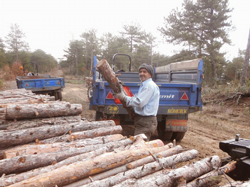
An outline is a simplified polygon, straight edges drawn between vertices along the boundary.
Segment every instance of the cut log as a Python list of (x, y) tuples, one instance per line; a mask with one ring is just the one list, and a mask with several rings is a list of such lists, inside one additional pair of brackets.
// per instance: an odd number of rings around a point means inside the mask
[(105, 136), (101, 136), (96, 138), (86, 139), (76, 141), (72, 142), (64, 142), (49, 144), (30, 145), (26, 145), (18, 146), (14, 148), (8, 149), (4, 151), (4, 158), (11, 158), (17, 156), (30, 155), (34, 154), (49, 153), (64, 151), (65, 150), (66, 151), (70, 148), (77, 148), (84, 147), (90, 145), (102, 144), (122, 139), (124, 137), (120, 134), (114, 134), (116, 135)]
[(132, 162), (126, 165), (128, 166), (125, 166), (129, 169), (133, 169), (148, 163), (155, 161), (155, 159), (158, 159), (163, 157), (167, 157), (173, 155), (174, 155), (181, 152), (182, 151), (182, 147), (179, 145), (175, 147), (174, 148), (172, 143), (171, 143), (164, 146), (169, 146), (169, 149), (166, 150), (156, 154), (153, 156), (149, 156), (142, 159), (137, 160)]
[(108, 135), (115, 134), (121, 134), (122, 132), (122, 127), (120, 126), (111, 126), (109, 127), (98, 128), (96, 129), (86, 131), (71, 133), (69, 136), (68, 134), (56, 137), (55, 137), (48, 139), (40, 141), (38, 142), (41, 143), (51, 143), (67, 141), (67, 142), (72, 141), (74, 141), (78, 139), (93, 138), (95, 137)]
[(197, 187), (211, 187), (215, 186), (221, 182), (222, 180), (221, 176), (220, 176), (216, 175), (218, 176), (212, 176), (200, 177), (194, 180), (194, 183), (192, 180), (192, 184), (189, 183), (185, 186), (190, 187), (190, 186)]
[(6, 105), (15, 103), (16, 104), (26, 104), (43, 103), (47, 103), (49, 101), (55, 101), (55, 97), (54, 96), (44, 95), (39, 95), (29, 96), (25, 95), (22, 97), (14, 98), (10, 98), (0, 99), (0, 104), (6, 104)]
[(212, 156), (196, 162), (192, 164), (183, 166), (183, 167), (177, 169), (171, 170), (167, 169), (157, 173), (157, 176), (155, 173), (151, 178), (150, 175), (139, 179), (130, 179), (123, 182), (117, 185), (114, 186), (117, 187), (121, 187), (128, 186), (132, 185), (136, 187), (142, 187), (140, 186), (147, 187), (159, 186), (169, 187), (171, 186), (178, 180), (182, 177), (187, 181), (193, 180), (194, 179), (216, 168), (220, 167), (221, 163), (220, 157), (216, 156)]
[(229, 184), (224, 185), (221, 187), (249, 187), (250, 185), (250, 181), (244, 181), (246, 182), (240, 181), (236, 181), (234, 182), (233, 182)]
[(48, 187), (57, 185), (60, 186), (68, 184), (84, 178), (88, 176), (108, 170), (112, 168), (118, 167), (127, 163), (147, 156), (151, 153), (154, 154), (156, 151), (163, 150), (163, 146), (158, 148), (152, 148), (136, 150), (128, 150), (117, 152), (106, 153), (96, 157), (91, 160), (80, 162), (75, 163), (70, 165), (61, 167), (52, 171), (29, 179), (12, 185), (13, 187), (16, 186), (20, 187), (25, 186), (25, 187), (30, 186), (44, 186)]
[[(110, 88), (115, 92), (113, 93), (117, 93), (121, 92), (120, 86), (120, 82), (118, 78), (116, 77), (115, 73), (110, 66), (108, 62), (104, 59), (103, 59), (98, 62), (96, 68), (97, 66), (98, 71), (101, 73), (104, 78), (109, 84)], [(134, 119), (134, 111), (132, 107), (127, 107), (125, 101), (121, 101), (122, 104), (124, 108), (125, 108), (129, 115), (131, 119)]]
[(10, 90), (0, 91), (0, 99), (11, 98), (18, 98), (23, 97), (23, 94), (32, 96), (36, 95), (30, 90), (22, 89), (14, 89)]
[(164, 143), (162, 142), (163, 141), (158, 139), (147, 142), (144, 141), (142, 136), (137, 136), (135, 141), (131, 147), (129, 148), (130, 150), (135, 149), (150, 148), (155, 147), (159, 147), (164, 146)]
[[(48, 126), (32, 128), (22, 130), (12, 131), (6, 131), (0, 132), (0, 148), (6, 148), (11, 146), (23, 144), (35, 141), (37, 139), (44, 139), (62, 135), (70, 132), (74, 132), (87, 130), (96, 128), (113, 126), (113, 128), (107, 128), (105, 131), (105, 128), (104, 129), (105, 133), (98, 134), (94, 134), (94, 132), (84, 132), (85, 134), (85, 138), (95, 137), (98, 136), (103, 135), (107, 135), (108, 131), (108, 130), (112, 132), (109, 134), (117, 134), (121, 133), (121, 128), (122, 127), (118, 126), (115, 127), (115, 123), (111, 120), (106, 120), (108, 121), (104, 121), (92, 122), (82, 121), (79, 123), (75, 123), (60, 125)], [(78, 134), (77, 133), (74, 135), (68, 135), (73, 139), (77, 139)], [(114, 129), (117, 132), (113, 133)]]
[(47, 125), (55, 125), (68, 124), (72, 123), (81, 122), (81, 116), (79, 115), (77, 116), (63, 116), (59, 117), (43, 118), (36, 119), (20, 120), (16, 121), (10, 120), (5, 120), (5, 126), (8, 127), (4, 130), (14, 130), (21, 129), (32, 128)]
[(18, 119), (39, 118), (44, 118), (60, 116), (69, 116), (78, 115), (82, 113), (82, 105), (80, 104), (72, 104), (65, 102), (54, 102), (52, 103), (31, 104), (10, 104), (6, 106), (6, 114), (4, 119)]
[(104, 147), (107, 147), (107, 149), (110, 149), (115, 147), (118, 148), (125, 145), (132, 144), (134, 140), (128, 139), (112, 142), (106, 144), (102, 144), (92, 145), (80, 148), (71, 148), (66, 151), (66, 150), (61, 152), (53, 153), (47, 153), (35, 155), (32, 155), (18, 156), (8, 159), (6, 159), (0, 160), (0, 175), (4, 174), (17, 173), (26, 171), (40, 167), (51, 165), (66, 159), (71, 156), (74, 156), (88, 152)]
[(70, 157), (64, 160), (53, 165), (51, 165), (44, 167), (39, 168), (25, 172), (19, 174), (14, 176), (10, 175), (3, 178), (0, 178), (0, 187), (2, 187), (16, 183), (30, 178), (56, 169), (65, 165), (68, 165), (78, 161), (82, 161), (85, 159), (89, 159), (102, 154), (106, 152), (106, 151), (109, 152), (113, 151), (117, 148), (125, 149), (124, 148), (125, 146), (134, 142), (130, 139), (125, 139), (127, 140), (119, 141), (122, 143), (114, 144), (114, 146), (106, 146), (93, 151), (75, 156)]
[(172, 147), (172, 144), (168, 144), (163, 147), (164, 151), (159, 150), (158, 154), (157, 151), (155, 152), (154, 156), (148, 156), (144, 158), (134, 161), (126, 165), (112, 169), (102, 173), (91, 176), (91, 180), (90, 178), (86, 178), (82, 180), (76, 182), (65, 186), (66, 187), (78, 187), (81, 185), (87, 184), (92, 182), (93, 181), (104, 179), (117, 174), (118, 173), (127, 171), (127, 170), (131, 168), (127, 165), (133, 164), (133, 166), (138, 165), (135, 167), (138, 167), (151, 162), (155, 161), (154, 157), (155, 158), (160, 158), (169, 156), (177, 153), (182, 150), (181, 146), (177, 146), (173, 148), (169, 148)]
[(122, 172), (108, 178), (90, 183), (86, 185), (83, 186), (86, 187), (97, 187), (112, 186), (120, 183), (128, 179), (133, 178), (140, 178), (144, 176), (148, 175), (165, 168), (168, 168), (180, 162), (188, 161), (194, 158), (198, 155), (198, 151), (194, 150), (190, 150), (179, 154), (164, 158), (162, 158), (157, 161), (143, 165), (143, 166), (132, 169), (125, 172)]
[[(187, 184), (187, 187), (202, 187), (208, 185), (212, 186), (217, 184), (220, 182), (219, 179), (217, 181), (216, 178), (215, 177), (219, 175), (223, 175), (223, 173), (228, 173), (236, 168), (236, 161), (233, 161), (221, 167), (217, 170), (214, 170), (192, 181)], [(217, 183), (215, 182), (219, 182)]]

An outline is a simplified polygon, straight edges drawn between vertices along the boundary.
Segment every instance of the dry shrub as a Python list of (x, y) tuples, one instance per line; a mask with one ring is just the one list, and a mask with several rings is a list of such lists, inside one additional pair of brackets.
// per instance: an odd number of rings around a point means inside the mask
[(1, 74), (1, 78), (8, 81), (10, 80), (14, 80), (15, 78), (15, 76), (13, 72), (12, 72), (10, 67), (8, 66), (10, 65), (5, 65), (3, 68), (3, 70)]
[(14, 62), (11, 68), (12, 73), (16, 76), (22, 76), (23, 74), (23, 70), (19, 68), (21, 67), (22, 67), (22, 66), (21, 62)]

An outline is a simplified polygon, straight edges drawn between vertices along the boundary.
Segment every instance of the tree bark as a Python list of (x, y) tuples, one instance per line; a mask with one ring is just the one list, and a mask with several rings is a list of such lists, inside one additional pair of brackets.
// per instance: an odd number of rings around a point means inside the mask
[(162, 146), (163, 151), (159, 149), (159, 152), (156, 151), (153, 158), (153, 156), (148, 156), (144, 158), (134, 161), (126, 165), (112, 169), (102, 173), (91, 176), (91, 180), (90, 178), (86, 178), (82, 180), (76, 182), (65, 186), (66, 187), (78, 187), (81, 185), (87, 184), (92, 182), (93, 179), (94, 181), (104, 179), (117, 174), (117, 173), (124, 172), (130, 169), (129, 165), (132, 164), (137, 167), (141, 166), (148, 163), (155, 161), (154, 156), (155, 158), (162, 157), (166, 157), (175, 154), (182, 149), (181, 146), (177, 146), (174, 148), (169, 148), (173, 146), (170, 144), (168, 144), (163, 147)]
[[(57, 136), (68, 133), (73, 132), (81, 131), (85, 131), (85, 132), (80, 132), (84, 134), (85, 135), (79, 135), (76, 133), (73, 135), (67, 135), (72, 139), (78, 139), (78, 135), (80, 137), (88, 138), (86, 137), (94, 137), (107, 134), (110, 130), (110, 134), (114, 134), (113, 130), (116, 133), (121, 133), (122, 129), (120, 126), (115, 126), (115, 125), (114, 121), (110, 120), (107, 121), (89, 122), (83, 121), (79, 123), (76, 123), (61, 125), (48, 126), (32, 128), (22, 130), (12, 131), (6, 131), (0, 132), (0, 148), (6, 148), (11, 146), (23, 144), (35, 141), (37, 139), (39, 140)], [(97, 134), (99, 133), (94, 134), (94, 132), (87, 132), (85, 130), (94, 129), (94, 128), (95, 128), (103, 127), (104, 133)], [(112, 127), (113, 125), (113, 128), (107, 128), (105, 129), (104, 127)]]
[(59, 116), (69, 116), (78, 115), (82, 113), (82, 105), (80, 104), (72, 104), (65, 102), (54, 102), (52, 103), (29, 104), (12, 104), (6, 105), (5, 109), (6, 109), (5, 115), (3, 119), (19, 119), (38, 118), (54, 117)]
[(4, 98), (0, 99), (0, 104), (6, 104), (6, 105), (15, 103), (16, 104), (24, 104), (45, 103), (49, 101), (52, 102), (50, 101), (55, 101), (55, 97), (53, 96), (46, 95), (42, 95), (26, 96), (25, 94), (25, 96), (17, 98)]
[(31, 119), (15, 121), (11, 120), (5, 120), (5, 125), (7, 126), (5, 130), (11, 130), (24, 129), (38, 127), (48, 125), (60, 125), (74, 123), (81, 122), (81, 116), (79, 115), (75, 116), (66, 116), (47, 118)]
[(145, 142), (141, 136), (137, 136), (139, 137), (136, 137), (135, 143), (129, 148), (130, 150), (135, 149), (150, 148), (155, 147), (159, 147), (164, 146), (164, 143), (162, 142), (163, 141), (158, 139), (147, 142)]
[(44, 186), (48, 187), (57, 185), (60, 186), (68, 184), (84, 178), (88, 176), (108, 170), (112, 168), (118, 167), (127, 163), (147, 156), (151, 153), (154, 154), (156, 151), (163, 150), (163, 146), (158, 148), (152, 148), (136, 150), (128, 150), (117, 152), (106, 153), (96, 157), (91, 160), (88, 160), (76, 163), (56, 169), (50, 172), (40, 175), (18, 183), (12, 185), (13, 187), (16, 186), (20, 187), (25, 186), (25, 187), (32, 186)]
[(108, 178), (102, 179), (104, 180), (95, 181), (86, 185), (83, 186), (85, 187), (97, 187), (112, 186), (120, 183), (128, 179), (133, 178), (137, 178), (137, 179), (142, 177), (148, 175), (165, 168), (168, 168), (180, 162), (182, 162), (190, 160), (194, 158), (199, 154), (196, 150), (190, 150), (179, 154), (164, 158), (162, 158), (157, 161), (155, 161), (151, 163), (145, 164), (141, 167), (139, 167), (129, 170), (125, 172), (121, 172), (115, 175)]
[(112, 141), (116, 141), (123, 138), (124, 137), (120, 134), (114, 134), (116, 135), (105, 136), (101, 136), (96, 138), (86, 139), (70, 142), (62, 142), (50, 144), (29, 145), (24, 145), (15, 147), (4, 151), (4, 158), (11, 158), (16, 156), (20, 156), (36, 154), (47, 153), (51, 153), (55, 152), (66, 151), (71, 148), (77, 148), (84, 147), (89, 145), (93, 145), (107, 143)]
[(172, 170), (165, 169), (160, 172), (154, 173), (151, 178), (149, 174), (148, 176), (138, 179), (138, 180), (134, 179), (130, 179), (123, 182), (118, 185), (115, 185), (115, 187), (121, 187), (128, 186), (132, 185), (136, 187), (142, 187), (140, 186), (147, 187), (151, 187), (155, 186), (160, 187), (169, 187), (171, 186), (178, 180), (182, 177), (184, 177), (186, 181), (189, 181), (210, 171), (217, 167), (217, 168), (221, 165), (221, 161), (219, 157), (217, 156), (212, 156), (196, 162), (187, 166), (187, 165), (184, 166), (180, 168)]
[(57, 163), (68, 158), (72, 156), (74, 156), (88, 152), (93, 151), (100, 148), (105, 147), (108, 149), (113, 149), (114, 147), (118, 148), (125, 145), (132, 144), (134, 140), (128, 139), (112, 142), (105, 144), (90, 145), (85, 147), (79, 148), (70, 148), (70, 149), (59, 152), (53, 153), (47, 153), (34, 155), (30, 155), (18, 156), (8, 159), (6, 159), (0, 160), (0, 175), (5, 174), (17, 173), (26, 171), (40, 167), (41, 167)]
[(250, 181), (244, 181), (246, 182), (240, 181), (235, 181), (235, 182), (222, 186), (223, 187), (249, 187), (250, 185)]
[(171, 147), (173, 146), (171, 144), (168, 144), (164, 146), (169, 146), (169, 149), (166, 150), (161, 152), (154, 155), (154, 158), (153, 156), (149, 156), (139, 160), (134, 161), (126, 165), (128, 166), (125, 166), (129, 169), (133, 169), (148, 163), (155, 161), (155, 158), (159, 159), (159, 158), (171, 156), (175, 154), (180, 153), (182, 151), (182, 147), (179, 145), (175, 147)]
[(3, 178), (0, 178), (0, 187), (1, 187), (13, 184), (27, 179), (53, 170), (63, 166), (71, 164), (75, 162), (82, 161), (88, 159), (93, 158), (106, 152), (106, 151), (109, 152), (113, 151), (118, 148), (120, 149), (124, 149), (125, 147), (126, 146), (134, 142), (130, 139), (126, 139), (124, 140), (120, 140), (114, 144), (108, 144), (105, 146), (96, 150), (86, 153), (85, 153), (75, 156), (70, 157), (53, 165), (45, 166), (47, 167), (42, 167), (25, 172), (19, 174), (14, 176), (10, 175)]
[(0, 91), (0, 99), (11, 98), (18, 98), (23, 97), (23, 95), (29, 96), (33, 96), (36, 94), (32, 93), (32, 91), (31, 90), (21, 89), (14, 89), (10, 90)]
[(38, 142), (44, 144), (51, 143), (67, 141), (68, 142), (73, 141), (78, 139), (93, 138), (95, 137), (108, 135), (115, 134), (121, 134), (122, 132), (122, 127), (120, 126), (110, 126), (112, 127), (107, 127), (99, 128), (91, 130), (79, 132), (71, 133), (72, 134), (67, 134), (60, 136), (47, 139)]
[[(96, 67), (97, 67), (98, 70), (109, 84), (110, 88), (115, 92), (113, 93), (117, 93), (121, 92), (120, 86), (120, 82), (118, 78), (116, 77), (115, 73), (110, 66), (108, 62), (104, 59), (102, 59), (102, 60), (98, 62)], [(122, 104), (124, 108), (125, 108), (129, 115), (131, 119), (134, 119), (134, 111), (132, 107), (127, 107), (125, 101), (121, 101)]]
[[(187, 184), (187, 187), (202, 187), (208, 185), (212, 186), (217, 184), (220, 182), (219, 179), (217, 181), (216, 178), (215, 177), (219, 175), (223, 175), (223, 173), (228, 173), (236, 168), (236, 161), (233, 161), (218, 169), (219, 170), (214, 170), (192, 181)], [(215, 182), (219, 182), (217, 183)]]

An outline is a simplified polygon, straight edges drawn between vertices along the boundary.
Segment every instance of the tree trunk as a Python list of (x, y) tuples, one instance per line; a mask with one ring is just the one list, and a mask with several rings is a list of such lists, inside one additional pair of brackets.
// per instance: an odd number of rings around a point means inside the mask
[(190, 160), (194, 158), (199, 154), (196, 150), (190, 150), (179, 154), (164, 158), (161, 158), (157, 161), (155, 161), (151, 163), (145, 164), (141, 167), (138, 167), (134, 169), (129, 170), (125, 172), (121, 172), (115, 175), (108, 178), (102, 179), (104, 180), (95, 181), (86, 185), (83, 186), (86, 187), (97, 187), (112, 186), (120, 183), (128, 179), (133, 178), (140, 178), (144, 176), (148, 175), (165, 168), (168, 168), (178, 163), (183, 162)]
[(24, 89), (14, 89), (10, 90), (0, 91), (0, 99), (11, 98), (19, 98), (24, 96), (22, 95), (29, 96), (33, 96), (36, 94), (32, 93), (32, 91), (31, 90), (27, 90), (23, 88)]
[[(98, 70), (109, 84), (110, 88), (115, 92), (113, 93), (117, 93), (121, 92), (119, 80), (116, 76), (115, 73), (110, 66), (108, 62), (104, 59), (102, 59), (102, 60), (98, 62), (96, 67), (97, 67)], [(127, 107), (125, 101), (121, 101), (121, 102), (123, 106), (127, 111), (131, 119), (134, 119), (134, 111), (132, 107)]]
[(46, 118), (32, 119), (15, 121), (11, 120), (5, 120), (4, 123), (6, 127), (7, 128), (3, 130), (18, 130), (37, 127), (48, 125), (60, 125), (81, 122), (81, 116), (80, 115), (76, 116), (64, 116), (58, 117)]
[[(6, 148), (11, 146), (23, 144), (35, 141), (37, 139), (39, 140), (62, 135), (67, 133), (79, 131), (84, 131), (84, 135), (79, 135), (76, 133), (73, 135), (67, 135), (72, 139), (78, 139), (78, 135), (79, 136), (86, 138), (91, 137), (95, 137), (101, 135), (108, 134), (108, 132), (112, 132), (109, 134), (113, 134), (113, 131), (117, 131), (114, 133), (121, 133), (122, 129), (120, 126), (115, 126), (115, 125), (114, 121), (110, 120), (106, 121), (90, 122), (83, 121), (79, 123), (76, 123), (61, 125), (48, 126), (32, 128), (22, 130), (12, 131), (6, 131), (0, 132), (0, 148)], [(89, 132), (85, 131), (90, 129), (98, 128), (103, 126), (104, 132), (104, 133), (97, 134), (99, 133), (94, 134), (93, 132)], [(111, 126), (113, 128), (106, 128), (104, 127), (109, 127)]]
[(247, 76), (248, 69), (249, 65), (250, 51), (250, 30), (249, 28), (249, 33), (247, 47), (245, 55), (244, 65), (242, 70), (241, 85), (242, 86), (245, 84)]
[(117, 141), (104, 144), (90, 145), (85, 147), (79, 148), (70, 148), (70, 149), (59, 152), (53, 153), (48, 153), (33, 155), (18, 156), (8, 159), (0, 160), (0, 175), (4, 174), (17, 173), (26, 171), (40, 167), (41, 167), (57, 163), (68, 158), (69, 157), (93, 151), (100, 148), (105, 147), (108, 149), (113, 149), (114, 147), (118, 148), (125, 145), (132, 144), (134, 140), (128, 139), (125, 140)]
[(246, 182), (239, 181), (235, 181), (235, 182), (222, 186), (223, 187), (249, 187), (250, 185), (250, 181), (244, 181)]
[(55, 97), (54, 96), (44, 95), (40, 95), (28, 96), (24, 95), (24, 96), (16, 98), (4, 98), (0, 99), (0, 103), (3, 104), (14, 104), (12, 103), (19, 104), (29, 104), (40, 103), (44, 103), (50, 101), (50, 102), (55, 101)]
[(78, 115), (82, 113), (82, 105), (80, 104), (72, 104), (65, 102), (54, 102), (52, 103), (29, 104), (11, 104), (7, 105), (5, 109), (6, 109), (5, 115), (3, 119), (18, 119), (37, 118), (55, 117), (58, 116), (69, 116)]
[(182, 147), (179, 145), (175, 147), (171, 147), (173, 146), (171, 144), (168, 144), (164, 146), (169, 146), (169, 149), (166, 150), (159, 153), (155, 154), (155, 157), (150, 156), (148, 157), (142, 158), (144, 159), (137, 160), (128, 164), (127, 163), (127, 168), (129, 169), (133, 169), (135, 168), (151, 162), (155, 161), (155, 158), (159, 158), (171, 156), (175, 154), (177, 154), (181, 152), (182, 151)]
[[(216, 176), (221, 175), (228, 173), (236, 168), (236, 161), (233, 161), (218, 169), (219, 170), (214, 170), (206, 174), (201, 176), (202, 177), (197, 178), (191, 182), (190, 181), (187, 185), (187, 187), (202, 187), (208, 185), (212, 186), (217, 184), (220, 182), (219, 179), (216, 178)], [(216, 183), (217, 181), (218, 183)]]
[(119, 184), (120, 185), (115, 185), (115, 187), (119, 187), (130, 186), (132, 185), (136, 187), (141, 187), (141, 186), (146, 187), (150, 187), (157, 186), (162, 187), (160, 186), (168, 187), (172, 186), (174, 183), (182, 177), (184, 177), (186, 181), (188, 181), (192, 180), (197, 177), (214, 169), (214, 168), (218, 168), (221, 164), (221, 159), (217, 156), (212, 156), (196, 162), (187, 166), (187, 165), (177, 169), (171, 170), (166, 169), (159, 172), (153, 174), (151, 178), (150, 175), (149, 175), (144, 178), (144, 177), (137, 180), (135, 179), (130, 179)]
[[(65, 186), (66, 187), (78, 187), (81, 185), (87, 184), (92, 182), (93, 179), (94, 181), (104, 179), (117, 174), (117, 173), (124, 172), (132, 168), (129, 167), (130, 164), (136, 165), (136, 167), (138, 167), (151, 162), (155, 161), (153, 157), (151, 156), (147, 156), (147, 157), (140, 159), (123, 166), (112, 169), (102, 173), (91, 176), (91, 180), (90, 178), (86, 178), (82, 180), (76, 182)], [(174, 148), (168, 149), (173, 146), (170, 144), (168, 144), (163, 147), (162, 146), (163, 152), (161, 149), (157, 154), (157, 151), (155, 152), (154, 157), (158, 158), (159, 157), (166, 157), (175, 154), (182, 149), (181, 146), (177, 146)], [(136, 164), (133, 164), (134, 163)]]
[(68, 142), (73, 141), (78, 139), (93, 138), (95, 137), (109, 135), (114, 134), (118, 134), (122, 133), (122, 127), (120, 126), (110, 126), (112, 127), (107, 127), (99, 128), (91, 130), (79, 132), (71, 133), (70, 135), (66, 134), (58, 137), (54, 137), (49, 139), (44, 139), (46, 140), (39, 141), (39, 143), (47, 144), (48, 143), (62, 142), (64, 141)]
[[(106, 152), (107, 147), (103, 147), (93, 151), (75, 156), (70, 157), (60, 162), (53, 165), (45, 166), (47, 167), (42, 167), (25, 172), (12, 176), (13, 175), (8, 175), (4, 177), (0, 178), (0, 187), (2, 187), (7, 186), (12, 184), (17, 183), (30, 178), (53, 170), (65, 165), (68, 165), (78, 161), (82, 161), (87, 159), (91, 159)], [(113, 150), (108, 150), (111, 151)]]
[(88, 176), (108, 170), (112, 168), (118, 167), (127, 163), (150, 155), (150, 151), (153, 155), (156, 151), (163, 150), (163, 146), (158, 148), (152, 148), (136, 150), (128, 150), (117, 152), (106, 153), (96, 157), (91, 160), (88, 160), (61, 167), (52, 171), (29, 179), (12, 185), (12, 187), (16, 186), (20, 187), (25, 186), (25, 187), (32, 186), (40, 186), (42, 185), (48, 187), (57, 185), (60, 186), (68, 184), (84, 178)]
[(124, 137), (120, 134), (116, 134), (114, 135), (106, 136), (102, 136), (95, 138), (89, 139), (85, 139), (72, 142), (63, 142), (50, 144), (28, 145), (24, 145), (15, 147), (4, 151), (4, 158), (11, 158), (17, 156), (31, 155), (34, 154), (49, 153), (58, 152), (70, 149), (71, 148), (77, 148), (84, 147), (89, 145), (93, 145), (107, 143), (111, 141), (116, 141), (123, 138)]

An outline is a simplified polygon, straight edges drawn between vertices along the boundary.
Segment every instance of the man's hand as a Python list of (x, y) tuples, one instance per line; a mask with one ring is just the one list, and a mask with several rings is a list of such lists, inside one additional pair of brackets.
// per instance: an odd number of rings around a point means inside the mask
[(119, 85), (120, 87), (121, 92), (117, 93), (114, 93), (114, 95), (117, 99), (122, 100), (124, 100), (125, 96), (127, 95), (124, 89), (122, 84)]
[(122, 100), (124, 100), (125, 96), (126, 95), (122, 92), (124, 91), (122, 91), (118, 93), (114, 93), (114, 95), (117, 99)]

